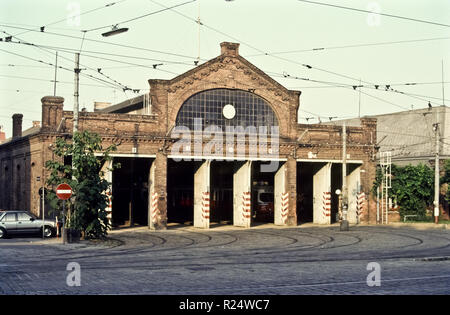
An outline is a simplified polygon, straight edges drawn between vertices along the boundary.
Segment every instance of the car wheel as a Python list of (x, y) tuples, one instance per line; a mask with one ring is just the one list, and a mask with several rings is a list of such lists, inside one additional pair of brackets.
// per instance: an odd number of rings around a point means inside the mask
[[(53, 234), (53, 230), (50, 226), (46, 226), (44, 227), (44, 231), (43, 233), (45, 237), (51, 237)], [(42, 233), (42, 228), (41, 231)]]
[(6, 238), (6, 230), (2, 228), (0, 228), (0, 239), (5, 238)]

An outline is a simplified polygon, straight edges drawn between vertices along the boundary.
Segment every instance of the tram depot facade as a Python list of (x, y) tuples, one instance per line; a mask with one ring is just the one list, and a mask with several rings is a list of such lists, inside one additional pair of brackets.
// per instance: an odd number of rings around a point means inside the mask
[[(79, 115), (79, 129), (98, 133), (103, 138), (103, 147), (118, 143), (118, 149), (112, 156), (122, 167), (105, 173), (111, 183), (109, 217), (113, 225), (148, 225), (150, 229), (164, 229), (173, 222), (188, 223), (200, 228), (208, 228), (216, 223), (247, 227), (259, 221), (291, 226), (304, 222), (327, 224), (336, 223), (339, 201), (335, 191), (342, 187), (342, 127), (319, 124), (299, 124), (297, 116), (301, 92), (288, 90), (239, 55), (239, 44), (223, 42), (219, 56), (171, 80), (149, 80), (150, 93), (91, 113), (82, 110)], [(13, 137), (0, 145), (0, 209), (21, 209), (41, 214), (38, 190), (49, 173), (44, 168), (45, 161), (53, 159), (52, 146), (57, 137), (71, 138), (73, 126), (73, 112), (63, 110), (64, 98), (48, 96), (42, 98), (42, 124), (22, 133), (22, 114), (13, 115)], [(376, 118), (361, 118), (360, 127), (347, 127), (347, 179), (350, 223), (376, 223), (376, 204), (370, 191), (375, 178)], [(264, 206), (272, 206), (273, 212), (264, 218)]]

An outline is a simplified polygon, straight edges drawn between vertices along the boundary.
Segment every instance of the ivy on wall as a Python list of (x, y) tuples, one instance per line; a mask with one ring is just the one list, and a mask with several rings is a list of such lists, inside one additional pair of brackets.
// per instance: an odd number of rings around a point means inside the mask
[[(426, 218), (426, 208), (433, 204), (434, 188), (434, 171), (426, 165), (421, 164), (416, 166), (409, 165), (403, 167), (392, 165), (392, 187), (389, 191), (389, 197), (396, 201), (401, 217), (405, 215), (418, 215), (418, 220)], [(382, 171), (380, 167), (377, 167), (376, 179), (372, 188), (372, 192), (376, 195), (377, 187), (381, 189), (382, 175)]]
[(450, 159), (445, 161), (444, 170), (444, 175), (441, 179), (441, 183), (444, 185), (445, 185), (446, 192), (445, 193), (445, 198), (449, 203), (450, 201), (450, 191), (449, 187), (450, 183)]

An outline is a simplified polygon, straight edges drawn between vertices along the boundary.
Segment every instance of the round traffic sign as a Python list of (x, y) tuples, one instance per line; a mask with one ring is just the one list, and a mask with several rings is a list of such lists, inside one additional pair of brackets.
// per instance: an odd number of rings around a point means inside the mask
[(70, 198), (72, 194), (72, 188), (67, 184), (63, 183), (63, 184), (58, 185), (56, 189), (56, 194), (58, 198), (62, 200), (66, 200)]

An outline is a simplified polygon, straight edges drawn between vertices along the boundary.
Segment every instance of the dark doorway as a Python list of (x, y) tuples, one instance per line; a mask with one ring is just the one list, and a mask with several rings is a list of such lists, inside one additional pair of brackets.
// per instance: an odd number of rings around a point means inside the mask
[(305, 162), (297, 163), (297, 218), (298, 224), (303, 223), (313, 222), (313, 177), (317, 169), (313, 163)]
[(254, 161), (252, 164), (252, 190), (251, 194), (252, 216), (252, 222), (257, 223), (274, 223), (274, 180), (275, 172), (261, 172), (261, 163), (267, 164), (267, 162)]
[(190, 161), (176, 161), (172, 159), (168, 159), (167, 194), (168, 197), (167, 202), (167, 207), (168, 223), (176, 223), (189, 225), (193, 225), (194, 201), (194, 174), (200, 164), (198, 162)]
[(232, 161), (211, 161), (211, 168), (210, 177), (211, 181), (210, 194), (211, 199), (210, 206), (210, 223), (229, 224), (233, 224), (233, 176), (235, 169), (235, 163)]
[(339, 195), (335, 194), (337, 189), (342, 190), (342, 164), (337, 164), (333, 163), (332, 165), (331, 172), (331, 223), (334, 223), (339, 222)]
[(113, 227), (121, 226), (148, 225), (148, 177), (152, 159), (146, 158), (121, 158), (114, 158), (114, 163), (120, 163), (121, 167), (114, 170), (113, 173), (112, 198), (112, 223)]

